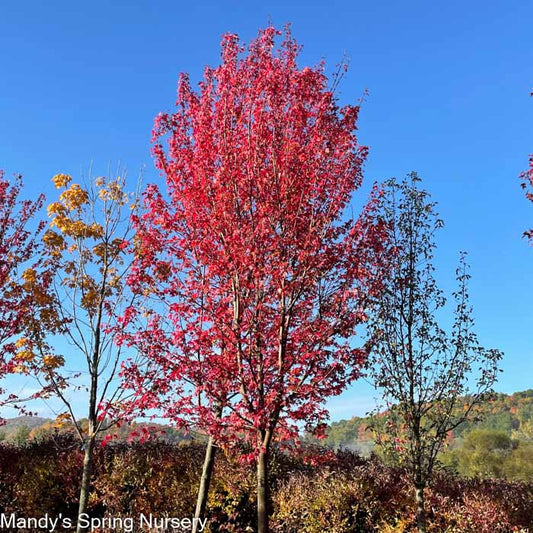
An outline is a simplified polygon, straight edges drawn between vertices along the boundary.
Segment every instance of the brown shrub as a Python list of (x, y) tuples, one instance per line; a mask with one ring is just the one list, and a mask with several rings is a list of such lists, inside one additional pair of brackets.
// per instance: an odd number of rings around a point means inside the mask
[[(299, 457), (275, 451), (271, 461), (272, 531), (279, 533), (364, 533), (368, 532), (397, 533), (415, 531), (414, 500), (409, 477), (405, 471), (385, 466), (375, 457), (364, 459), (351, 452), (326, 453), (315, 449)], [(204, 445), (196, 443), (181, 445), (156, 440), (143, 443), (117, 443), (96, 449), (90, 512), (96, 517), (136, 516), (140, 513), (162, 516), (191, 517), (194, 510), (197, 486), (203, 461)], [(83, 453), (73, 435), (52, 435), (21, 447), (0, 443), (0, 512), (15, 512), (23, 516), (58, 515), (75, 518)], [(428, 532), (500, 533), (525, 530), (533, 525), (533, 483), (466, 479), (441, 471), (427, 491)], [(253, 465), (242, 464), (218, 453), (208, 504), (209, 532), (239, 533), (255, 531), (255, 479)]]

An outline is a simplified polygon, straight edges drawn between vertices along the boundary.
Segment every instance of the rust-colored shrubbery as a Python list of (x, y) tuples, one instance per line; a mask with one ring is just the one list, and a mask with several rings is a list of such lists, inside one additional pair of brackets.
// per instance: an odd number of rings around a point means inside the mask
[[(271, 462), (272, 530), (277, 533), (358, 533), (379, 531), (385, 533), (414, 532), (416, 520), (409, 481), (404, 471), (383, 465), (376, 457), (366, 459), (348, 451), (334, 454), (315, 452), (302, 457), (290, 456), (281, 452), (274, 453)], [(95, 516), (123, 517), (152, 513), (157, 516), (189, 517), (193, 515), (198, 480), (203, 458), (203, 445), (194, 443), (174, 444), (155, 440), (144, 443), (115, 443), (97, 448), (90, 511)], [(14, 512), (26, 516), (55, 515), (76, 517), (79, 479), (83, 456), (78, 443), (72, 436), (64, 434), (19, 446), (0, 444), (0, 512)], [(441, 471), (427, 493), (428, 511), (428, 532), (504, 533), (525, 530), (533, 525), (533, 484), (460, 478)], [(242, 533), (255, 530), (255, 483), (252, 468), (219, 455), (209, 498), (209, 531)]]

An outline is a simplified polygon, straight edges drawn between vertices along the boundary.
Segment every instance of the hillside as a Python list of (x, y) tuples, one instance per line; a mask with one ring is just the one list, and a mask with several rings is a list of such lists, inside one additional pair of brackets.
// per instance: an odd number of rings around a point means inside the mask
[[(452, 436), (454, 440), (460, 439), (475, 429), (483, 429), (501, 431), (512, 438), (527, 441), (533, 441), (533, 388), (525, 391), (515, 393), (510, 395), (499, 393), (495, 395), (494, 399), (483, 405), (480, 411), (480, 421), (469, 422), (460, 426), (454, 431)], [(327, 431), (328, 435), (324, 442), (329, 448), (345, 448), (366, 453), (372, 449), (373, 445), (371, 432), (367, 428), (369, 417), (354, 417), (350, 419), (331, 423)]]
[[(483, 406), (481, 410), (480, 421), (466, 423), (462, 425), (453, 432), (453, 440), (460, 440), (474, 429), (485, 429), (503, 432), (511, 438), (526, 441), (533, 441), (533, 389), (508, 395), (500, 393), (496, 394), (495, 398)], [(322, 443), (331, 448), (346, 448), (366, 455), (373, 449), (373, 443), (371, 431), (367, 429), (369, 422), (369, 417), (354, 417), (350, 419), (331, 423), (327, 431), (328, 436)], [(0, 427), (0, 440), (10, 440), (17, 432), (22, 433), (21, 428), (26, 428), (29, 437), (49, 430), (54, 427), (53, 421), (47, 418), (24, 416), (7, 419), (5, 426)], [(155, 424), (141, 424), (137, 424), (137, 429), (146, 426), (164, 432), (169, 440), (181, 440), (183, 435), (178, 436), (175, 432), (166, 427)], [(118, 430), (119, 438), (125, 439), (131, 430), (127, 425)]]
[(7, 440), (16, 440), (19, 442), (27, 439), (32, 431), (51, 423), (50, 419), (34, 416), (21, 416), (5, 420), (5, 424), (0, 426), (0, 441)]
[(6, 424), (0, 428), (0, 430), (5, 431), (7, 435), (11, 434), (16, 431), (19, 427), (24, 426), (31, 430), (31, 429), (42, 426), (44, 424), (50, 422), (51, 419), (34, 416), (20, 416), (13, 418), (6, 420)]
[[(20, 444), (49, 437), (53, 435), (75, 432), (73, 424), (67, 423), (58, 424), (53, 419), (29, 416), (21, 416), (10, 419), (6, 419), (6, 424), (0, 427), (0, 441), (14, 442)], [(159, 437), (168, 442), (180, 442), (186, 440), (191, 440), (191, 437), (169, 427), (160, 424), (140, 422), (129, 425), (123, 425), (120, 427), (115, 427), (106, 433), (111, 434), (119, 441), (126, 441), (137, 440), (142, 434), (146, 432)], [(86, 418), (79, 421), (83, 427), (87, 424)]]

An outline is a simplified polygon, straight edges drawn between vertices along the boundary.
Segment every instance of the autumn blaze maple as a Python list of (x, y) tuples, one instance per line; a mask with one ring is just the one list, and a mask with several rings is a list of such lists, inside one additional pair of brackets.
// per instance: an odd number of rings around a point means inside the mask
[(362, 166), (368, 150), (356, 141), (357, 106), (339, 107), (322, 65), (314, 68), (296, 66), (299, 47), (286, 29), (281, 47), (275, 41), (280, 32), (269, 26), (250, 44), (247, 53), (236, 35), (228, 34), (222, 40), (222, 62), (217, 68), (206, 68), (197, 92), (183, 73), (179, 80), (176, 113), (159, 115), (155, 122), (153, 151), (157, 166), (166, 178), (166, 192), (151, 184), (145, 192), (144, 213), (137, 221), (137, 257), (130, 281), (137, 290), (166, 303), (164, 308), (129, 309), (124, 319), (125, 325), (144, 313), (147, 321), (131, 340), (144, 350), (149, 360), (148, 369), (129, 364), (123, 371), (127, 383), (136, 388), (139, 408), (163, 407), (163, 415), (183, 424), (190, 421), (221, 444), (245, 444), (258, 468), (258, 531), (268, 532), (268, 455), (273, 442), (294, 443), (302, 426), (319, 432), (327, 413), (323, 405), (328, 397), (338, 394), (358, 375), (367, 351), (350, 343), (357, 325), (365, 320), (365, 300), (376, 287), (383, 228), (371, 218), (372, 201), (356, 221), (342, 221), (343, 213), (362, 181)]

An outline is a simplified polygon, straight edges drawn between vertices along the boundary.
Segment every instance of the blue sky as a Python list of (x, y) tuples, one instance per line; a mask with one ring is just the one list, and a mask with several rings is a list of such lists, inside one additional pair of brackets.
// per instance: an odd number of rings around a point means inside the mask
[[(437, 2), (423, 1), (265, 1), (187, 2), (120, 1), (2, 3), (0, 10), (0, 166), (8, 174), (23, 173), (27, 195), (41, 191), (54, 195), (50, 179), (56, 172), (67, 172), (78, 178), (92, 164), (97, 175), (120, 161), (134, 180), (143, 167), (145, 183), (159, 180), (149, 154), (152, 120), (159, 111), (172, 109), (178, 73), (185, 70), (197, 81), (205, 64), (218, 64), (220, 35), (229, 30), (248, 40), (270, 21), (278, 27), (291, 21), (294, 36), (304, 46), (300, 64), (314, 64), (324, 58), (331, 71), (346, 53), (351, 67), (340, 87), (341, 102), (356, 102), (368, 88), (359, 126), (360, 142), (370, 146), (361, 203), (372, 182), (416, 170), (439, 205), (439, 211), (446, 224), (438, 239), (437, 267), (442, 288), (452, 290), (458, 250), (468, 250), (472, 271), (471, 295), (481, 344), (504, 350), (503, 373), (497, 389), (506, 393), (533, 387), (533, 249), (521, 237), (522, 232), (533, 225), (533, 205), (524, 198), (517, 175), (527, 166), (527, 155), (533, 151), (533, 102), (532, 35), (533, 5), (526, 0), (460, 1)], [(372, 390), (364, 384), (358, 384), (331, 403), (333, 419), (364, 413), (372, 404)]]

